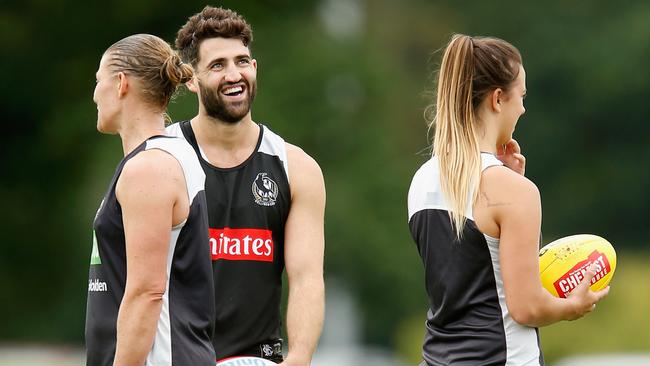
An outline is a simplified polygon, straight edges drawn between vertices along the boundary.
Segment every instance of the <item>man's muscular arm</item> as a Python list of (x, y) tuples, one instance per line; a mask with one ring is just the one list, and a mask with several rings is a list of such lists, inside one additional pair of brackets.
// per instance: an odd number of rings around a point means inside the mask
[(324, 287), (323, 272), (324, 250), (324, 224), (325, 190), (323, 176), (318, 164), (302, 150), (287, 143), (287, 150), (292, 201), (285, 229), (285, 263), (288, 279), (289, 293), (286, 325), (288, 338), (288, 348), (287, 359), (280, 365), (291, 366), (305, 366), (310, 364), (322, 329), (324, 314)]

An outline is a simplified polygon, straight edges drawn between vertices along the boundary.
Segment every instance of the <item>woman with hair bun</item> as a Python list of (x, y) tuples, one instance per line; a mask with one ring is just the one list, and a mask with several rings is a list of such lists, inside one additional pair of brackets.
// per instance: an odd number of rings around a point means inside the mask
[(434, 119), (433, 156), (414, 175), (408, 195), (409, 226), (425, 268), (425, 284), (430, 306), (427, 316), (422, 365), (543, 365), (537, 328), (555, 322), (580, 318), (594, 309), (596, 303), (608, 293), (608, 288), (598, 292), (589, 290), (589, 283), (595, 272), (590, 268), (583, 281), (568, 298), (555, 298), (542, 287), (539, 275), (538, 249), (541, 223), (540, 195), (534, 183), (524, 177), (525, 161), (518, 144), (511, 138), (518, 120), (525, 111), (523, 101), (526, 94), (525, 73), (519, 51), (509, 43), (498, 38), (474, 37), (457, 34), (452, 37), (443, 55), (438, 77)]
[(87, 365), (98, 366), (123, 365), (214, 365), (215, 357), (211, 342), (213, 330), (214, 302), (203, 171), (191, 146), (182, 139), (165, 136), (165, 110), (177, 87), (192, 78), (192, 68), (182, 62), (168, 44), (156, 36), (140, 34), (124, 38), (107, 49), (100, 60), (93, 99), (97, 106), (97, 129), (103, 133), (120, 135), (125, 156), (118, 166), (94, 220), (93, 229), (94, 238), (89, 273), (86, 325)]

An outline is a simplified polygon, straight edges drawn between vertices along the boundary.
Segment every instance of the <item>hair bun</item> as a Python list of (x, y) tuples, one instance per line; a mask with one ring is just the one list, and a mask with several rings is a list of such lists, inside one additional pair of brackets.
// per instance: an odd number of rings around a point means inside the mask
[(161, 67), (161, 77), (171, 83), (175, 87), (181, 84), (188, 82), (192, 78), (193, 74), (193, 70), (191, 66), (182, 62), (182, 61), (176, 52), (172, 52), (163, 63)]
[(189, 64), (183, 62), (179, 56), (177, 65), (180, 72), (180, 83), (184, 84), (190, 81), (194, 75), (194, 71), (192, 66)]

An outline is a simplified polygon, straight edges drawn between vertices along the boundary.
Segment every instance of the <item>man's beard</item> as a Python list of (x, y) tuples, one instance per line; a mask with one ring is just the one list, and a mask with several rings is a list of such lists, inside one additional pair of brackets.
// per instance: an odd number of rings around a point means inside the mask
[(251, 86), (245, 79), (243, 82), (246, 86), (245, 92), (247, 96), (243, 101), (235, 103), (225, 103), (219, 91), (226, 87), (226, 84), (220, 85), (217, 91), (206, 87), (199, 81), (198, 84), (200, 90), (201, 100), (207, 115), (211, 117), (227, 123), (233, 124), (237, 123), (249, 113), (253, 101), (256, 93), (256, 85), (254, 81)]

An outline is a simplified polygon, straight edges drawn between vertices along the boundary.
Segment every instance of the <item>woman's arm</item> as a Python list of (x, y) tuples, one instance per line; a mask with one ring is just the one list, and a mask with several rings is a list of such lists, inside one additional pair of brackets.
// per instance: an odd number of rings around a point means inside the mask
[(594, 305), (607, 294), (608, 289), (593, 293), (588, 287), (589, 281), (594, 274), (593, 268), (589, 270), (580, 286), (566, 299), (556, 298), (546, 291), (542, 286), (539, 273), (539, 243), (541, 223), (541, 202), (538, 188), (529, 180), (506, 167), (492, 167), (483, 172), (479, 198), (476, 206), (477, 214), (477, 225), (488, 228), (486, 234), (500, 238), (500, 261), (507, 305), (513, 319), (519, 323), (531, 326), (543, 326), (562, 320), (571, 320), (579, 318), (593, 310)]
[(126, 245), (126, 256), (127, 268), (125, 293), (120, 306), (117, 322), (117, 346), (114, 364), (120, 366), (143, 365), (152, 346), (160, 314), (163, 296), (167, 288), (167, 262), (174, 207), (185, 186), (180, 165), (170, 154), (159, 150), (148, 150), (140, 153), (126, 163), (116, 187), (116, 194), (122, 208)]

